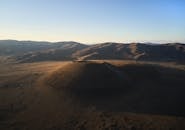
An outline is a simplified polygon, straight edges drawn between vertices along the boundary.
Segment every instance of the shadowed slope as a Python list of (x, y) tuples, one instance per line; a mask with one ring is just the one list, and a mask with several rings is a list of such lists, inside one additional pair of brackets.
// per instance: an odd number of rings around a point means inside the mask
[(51, 74), (47, 80), (50, 85), (55, 88), (62, 91), (64, 90), (77, 99), (84, 104), (95, 105), (97, 109), (102, 109), (106, 111), (127, 111), (132, 112), (151, 113), (155, 114), (176, 115), (185, 115), (185, 105), (183, 101), (184, 97), (185, 88), (184, 87), (185, 83), (183, 79), (185, 76), (184, 70), (173, 69), (163, 67), (155, 65), (137, 64), (131, 64), (120, 66), (118, 67), (108, 63), (82, 62), (74, 62), (76, 63), (71, 63)]
[(122, 75), (124, 74), (120, 74), (116, 71), (116, 67), (113, 66), (107, 63), (99, 63), (87, 62), (81, 63), (75, 62), (77, 63), (73, 63), (69, 64), (55, 72), (49, 77), (48, 81), (50, 85), (56, 88), (63, 89), (64, 89), (78, 95), (79, 97), (92, 98), (110, 98), (113, 96), (117, 96), (125, 91), (129, 88), (128, 82), (129, 80)]
[(87, 45), (71, 41), (67, 42), (56, 42), (54, 43), (46, 42), (24, 41), (6, 40), (0, 40), (0, 56), (11, 56), (8, 58), (14, 59), (22, 63), (27, 63), (43, 61), (61, 61), (77, 59), (95, 60), (116, 59), (126, 60), (155, 61), (171, 61), (185, 64), (185, 44), (179, 43), (156, 44), (140, 43), (120, 44), (122, 43), (104, 43), (91, 45)]
[[(0, 65), (0, 81), (4, 87), (0, 87), (0, 129), (5, 130), (78, 130), (105, 130), (109, 129), (113, 130), (146, 130), (150, 129), (161, 130), (185, 130), (185, 121), (184, 117), (168, 116), (162, 116), (165, 114), (183, 116), (185, 112), (184, 101), (185, 84), (184, 79), (185, 75), (184, 71), (184, 67), (174, 66), (180, 69), (172, 69), (154, 65), (149, 65), (139, 62), (135, 62), (105, 61), (109, 63), (102, 63), (102, 61), (88, 62), (47, 62), (23, 64), (16, 64), (12, 65), (8, 64), (2, 64), (4, 61)], [(134, 112), (146, 113), (148, 114), (138, 114)], [(153, 114), (160, 114), (158, 115), (151, 115)], [(80, 82), (86, 82), (83, 84)], [(70, 91), (65, 91), (65, 89)]]
[(98, 44), (90, 46), (82, 50), (80, 50), (73, 54), (73, 57), (77, 57), (83, 59), (89, 60), (102, 59), (117, 59), (132, 60), (151, 61), (173, 61), (180, 62), (184, 63), (185, 59), (185, 45), (183, 44), (178, 43), (170, 44), (152, 44), (132, 43), (128, 44), (112, 43), (105, 43), (101, 44)]

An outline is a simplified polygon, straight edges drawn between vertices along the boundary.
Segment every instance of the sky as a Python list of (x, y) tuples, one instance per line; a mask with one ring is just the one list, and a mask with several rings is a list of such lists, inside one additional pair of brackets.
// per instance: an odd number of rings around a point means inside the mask
[(132, 42), (156, 42), (160, 43), (169, 42), (185, 42), (185, 0), (0, 0), (0, 39), (32, 40), (39, 41), (75, 41), (85, 43), (119, 42), (123, 43)]

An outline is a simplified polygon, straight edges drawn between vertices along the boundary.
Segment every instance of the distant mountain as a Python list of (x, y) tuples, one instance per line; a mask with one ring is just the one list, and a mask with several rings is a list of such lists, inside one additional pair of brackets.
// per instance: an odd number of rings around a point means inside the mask
[(136, 60), (155, 61), (185, 61), (185, 44), (176, 43), (162, 44), (154, 44), (134, 43), (126, 44), (114, 43), (105, 43), (101, 44), (97, 44), (76, 52), (76, 53), (73, 54), (74, 57), (78, 57), (84, 60), (97, 59), (119, 59)]
[(24, 41), (8, 40), (0, 40), (0, 55), (17, 55), (25, 53), (32, 51), (38, 51), (47, 49), (51, 48), (51, 46), (49, 42), (38, 42), (28, 41)]
[(85, 45), (78, 43), (72, 42), (68, 42), (62, 43), (63, 42), (59, 43), (55, 43), (57, 46), (57, 44), (60, 46), (56, 47), (51, 48), (53, 49), (48, 49), (35, 52), (26, 53), (22, 55), (21, 55), (14, 57), (20, 62), (28, 62), (45, 61), (51, 61), (55, 60), (53, 61), (68, 60), (73, 60), (72, 54), (87, 47), (87, 45)]
[(25, 53), (29, 53), (40, 52), (52, 49), (64, 49), (68, 48), (68, 49), (77, 47), (75, 48), (81, 49), (87, 46), (76, 42), (52, 42), (54, 43), (49, 42), (45, 42), (29, 41), (25, 41), (9, 40), (0, 40), (0, 55), (23, 55)]
[(7, 40), (0, 40), (0, 55), (3, 56), (10, 56), (13, 58), (14, 58), (20, 62), (34, 62), (38, 61), (57, 60), (70, 60), (72, 59), (71, 55), (75, 52), (85, 48), (89, 46), (79, 43), (70, 41), (68, 42), (57, 42), (53, 43), (49, 42), (43, 42), (29, 41), (25, 41)]
[(132, 43), (128, 44), (116, 43), (104, 43), (92, 45), (87, 45), (75, 42), (58, 42), (54, 43), (46, 42), (24, 41), (6, 40), (5, 40), (0, 40), (0, 55), (7, 55), (11, 56), (20, 62), (34, 62), (38, 61), (59, 60), (72, 60), (76, 59), (81, 60), (89, 60), (112, 59), (134, 60), (149, 61), (166, 61), (185, 62), (185, 44), (177, 43), (158, 44), (150, 43)]

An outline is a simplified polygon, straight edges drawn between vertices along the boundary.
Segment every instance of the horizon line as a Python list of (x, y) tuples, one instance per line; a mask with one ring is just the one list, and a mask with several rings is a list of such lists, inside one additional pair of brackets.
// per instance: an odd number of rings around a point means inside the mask
[(151, 44), (149, 43), (154, 44), (163, 44), (174, 43), (178, 43), (185, 44), (185, 42), (173, 41), (163, 41), (165, 40), (159, 41), (146, 41), (142, 40), (144, 41), (141, 41), (137, 40), (139, 41), (125, 42), (119, 42), (113, 41), (97, 42), (90, 42), (92, 43), (86, 42), (86, 43), (73, 40), (60, 40), (56, 41), (42, 40), (32, 40), (28, 39), (30, 40), (26, 40), (10, 39), (0, 39), (0, 41), (13, 41), (28, 42), (45, 42), (52, 43), (67, 42), (74, 42), (82, 44), (89, 44), (89, 45), (93, 44), (97, 44), (110, 43), (126, 44), (137, 43), (145, 44), (146, 43)]

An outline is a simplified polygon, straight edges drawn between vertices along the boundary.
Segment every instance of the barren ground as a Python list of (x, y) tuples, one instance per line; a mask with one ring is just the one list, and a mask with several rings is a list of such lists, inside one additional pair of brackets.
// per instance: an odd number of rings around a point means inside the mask
[[(64, 91), (50, 86), (47, 81), (49, 77), (53, 76), (53, 73), (60, 69), (69, 65), (70, 64), (78, 64), (71, 62), (48, 62), (28, 63), (20, 64), (14, 63), (3, 58), (1, 58), (0, 65), (0, 129), (5, 130), (23, 130), (72, 130), (76, 129), (83, 130), (126, 130), (143, 130), (148, 129), (152, 130), (156, 129), (169, 130), (181, 130), (185, 129), (185, 120), (184, 115), (179, 115), (170, 114), (143, 112), (121, 111), (115, 111), (115, 109), (100, 109), (94, 101), (90, 104), (91, 103), (85, 103), (78, 99), (74, 99), (73, 94), (69, 95)], [(106, 62), (118, 67), (123, 67), (123, 71), (128, 71), (123, 66), (131, 65), (146, 64), (145, 62), (123, 61), (106, 61)], [(156, 64), (162, 66), (168, 66), (169, 68), (178, 69), (180, 77), (185, 70), (185, 65), (178, 65), (174, 63), (154, 63), (150, 62), (149, 64)], [(105, 61), (90, 61), (93, 62), (102, 63)], [(175, 108), (169, 108), (169, 110), (178, 110), (173, 106), (171, 106)], [(143, 98), (149, 97), (152, 99), (149, 95), (144, 95)], [(179, 103), (183, 104), (184, 96)], [(64, 70), (64, 72), (71, 72), (71, 70)], [(69, 80), (67, 79), (61, 82), (66, 82)], [(110, 104), (114, 104), (116, 102), (110, 102)], [(143, 103), (147, 103), (148, 102), (144, 100)], [(143, 93), (141, 89), (139, 93)], [(185, 112), (182, 109), (181, 113)], [(134, 74), (136, 72), (131, 72)], [(137, 77), (137, 75), (132, 75)], [(164, 73), (169, 74), (163, 71)], [(137, 93), (135, 92), (131, 94)], [(135, 107), (137, 108), (137, 104)], [(182, 82), (181, 80), (178, 81)], [(141, 108), (142, 111), (142, 105)]]

